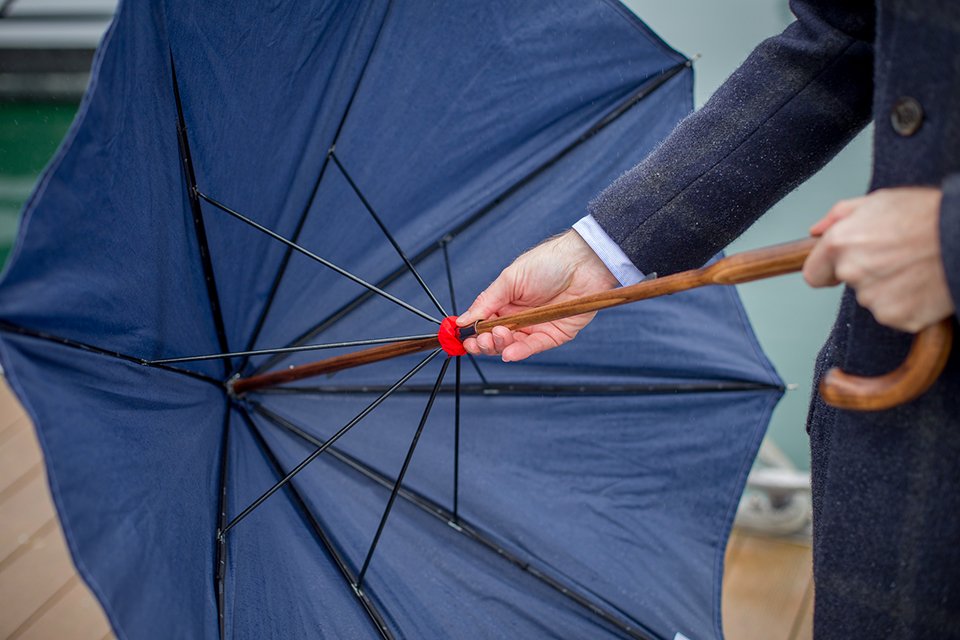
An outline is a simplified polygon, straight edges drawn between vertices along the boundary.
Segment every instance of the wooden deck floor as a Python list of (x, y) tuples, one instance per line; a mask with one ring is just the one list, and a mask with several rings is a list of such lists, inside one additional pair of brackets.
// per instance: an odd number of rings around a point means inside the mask
[[(39, 449), (32, 426), (0, 376), (0, 640), (104, 640), (114, 637), (100, 608), (74, 570), (51, 501)], [(805, 640), (812, 637), (812, 588), (810, 547), (801, 543), (747, 535), (735, 531), (727, 552), (723, 613), (725, 630), (728, 640)]]

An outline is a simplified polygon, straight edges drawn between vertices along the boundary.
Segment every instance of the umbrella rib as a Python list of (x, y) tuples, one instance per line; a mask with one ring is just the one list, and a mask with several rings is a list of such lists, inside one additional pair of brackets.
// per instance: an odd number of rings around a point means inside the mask
[(220, 534), (227, 521), (227, 478), (228, 452), (231, 410), (227, 406), (224, 417), (219, 476), (218, 515), (214, 576), (219, 635), (220, 640), (225, 640), (225, 586), (226, 564), (226, 545), (225, 538)]
[[(459, 480), (461, 409), (461, 358), (457, 358), (455, 365), (454, 425), (453, 478), (452, 511), (452, 521), (456, 524), (459, 520)], [(454, 314), (458, 315), (452, 268), (448, 247), (451, 238), (445, 237), (442, 242), (442, 250), (451, 303)], [(467, 354), (484, 384), (488, 383), (482, 373), (472, 354)]]
[[(312, 531), (333, 561), (348, 587), (357, 599), (370, 620), (384, 640), (392, 640), (393, 636), (386, 624), (383, 617), (368, 596), (354, 588), (354, 579), (345, 561), (319, 521), (310, 510), (305, 500), (293, 482), (287, 487), (295, 504), (300, 511), (310, 524)], [(238, 406), (240, 413), (251, 432), (273, 467), (276, 474), (282, 478), (286, 473), (275, 453), (269, 445), (245, 407)]]
[[(784, 387), (767, 383), (731, 380), (720, 380), (709, 382), (674, 383), (574, 384), (498, 383), (488, 384), (462, 384), (461, 395), (503, 396), (586, 396), (609, 395), (671, 395), (691, 393), (722, 393), (758, 391), (784, 392)], [(354, 394), (359, 395), (378, 393), (384, 388), (376, 385), (345, 386), (274, 387), (258, 390), (259, 394), (290, 395)], [(431, 387), (420, 385), (407, 385), (400, 393), (429, 393)], [(455, 393), (457, 388), (446, 386), (441, 389), (441, 393)]]
[(449, 315), (406, 254), (362, 192), (333, 150), (330, 151), (330, 156), (352, 189), (391, 245), (395, 250), (415, 279), (443, 317)]
[(459, 521), (459, 478), (461, 410), (461, 359), (457, 358), (455, 369), (455, 392), (454, 425), (453, 480), (452, 518), (455, 523)]
[[(485, 548), (574, 602), (618, 630), (622, 631), (635, 640), (652, 640), (655, 636), (650, 630), (634, 622), (628, 622), (608, 611), (582, 594), (574, 587), (542, 571), (523, 558), (515, 555), (472, 524), (462, 519), (454, 521), (452, 513), (431, 499), (412, 489), (401, 488), (398, 493), (403, 499), (442, 522), (450, 526), (453, 530)], [(359, 459), (332, 446), (328, 451), (332, 458), (386, 489), (391, 489), (394, 483), (391, 478)], [(313, 445), (321, 443), (319, 439), (258, 403), (250, 402), (253, 409), (271, 423)]]
[(370, 292), (378, 295), (419, 316), (436, 324), (440, 324), (440, 320), (405, 302), (333, 263), (327, 260), (247, 217), (199, 190), (195, 189), (197, 196), (224, 212), (241, 221), (264, 234), (330, 269), (365, 288)]
[(119, 352), (105, 349), (97, 346), (35, 330), (29, 329), (4, 321), (0, 319), (0, 331), (5, 331), (28, 337), (53, 342), (71, 348), (121, 360), (127, 362), (182, 375), (206, 382), (222, 389), (224, 384), (216, 379), (201, 373), (162, 364), (155, 364), (150, 361)]
[[(454, 315), (459, 315), (457, 307), (451, 263), (449, 255), (448, 246), (452, 238), (448, 236), (441, 241), (445, 267), (449, 290), (452, 310)], [(467, 354), (471, 364), (484, 384), (489, 384), (488, 380), (481, 370), (477, 361), (473, 354)], [(459, 375), (459, 363), (457, 367), (458, 377)]]
[(362, 589), (363, 581), (395, 501), (412, 458), (441, 386), (450, 362), (449, 356), (444, 361), (431, 394), (424, 409), (416, 431), (412, 439), (399, 473), (392, 489), (387, 503), (380, 520), (375, 534), (357, 577), (356, 586), (358, 590)]
[[(188, 139), (187, 128), (183, 111), (172, 48), (169, 53), (173, 91), (177, 115), (177, 132), (181, 163), (188, 196), (206, 289), (219, 347), (221, 352), (230, 351), (229, 347), (211, 255), (201, 206), (198, 197), (197, 183)], [(223, 364), (225, 376), (230, 377), (232, 363), (226, 359)]]
[[(452, 239), (468, 229), (521, 189), (583, 144), (592, 138), (678, 74), (693, 63), (689, 60), (677, 64), (657, 75), (645, 79), (634, 92), (603, 115), (582, 134), (562, 149), (513, 183), (488, 201), (452, 230), (445, 234), (443, 238)], [(311, 339), (370, 299), (371, 293), (364, 292), (297, 337), (291, 344), (300, 344)], [(428, 245), (414, 256), (411, 261), (416, 265), (442, 247), (442, 239)], [(376, 283), (381, 287), (387, 286), (406, 272), (406, 268), (398, 268)], [(282, 354), (269, 359), (254, 371), (255, 375), (272, 368), (285, 358)]]
[(443, 349), (436, 349), (402, 377), (392, 386), (381, 394), (362, 411), (320, 446), (278, 482), (271, 487), (244, 509), (221, 531), (223, 536), (260, 506), (277, 491), (284, 486), (341, 437), (367, 416), (371, 412), (432, 360)]
[[(336, 146), (356, 97), (361, 86), (370, 62), (377, 47), (392, 4), (388, 4), (382, 18), (372, 45), (365, 60), (357, 81), (346, 104), (331, 143), (331, 148)], [(262, 330), (292, 255), (292, 249), (287, 247), (269, 292), (254, 329), (246, 346), (246, 350), (252, 350)], [(291, 240), (297, 242), (307, 219), (330, 161), (329, 152), (325, 157), (309, 198), (303, 209)], [(249, 360), (245, 356), (237, 370), (242, 370)]]
[(255, 356), (282, 353), (290, 353), (319, 350), (394, 343), (421, 340), (433, 338), (436, 334), (423, 334), (421, 335), (401, 336), (384, 338), (357, 340), (334, 343), (315, 344), (292, 347), (284, 347), (221, 353), (167, 358), (148, 361), (148, 363), (153, 365), (200, 361), (243, 356)]

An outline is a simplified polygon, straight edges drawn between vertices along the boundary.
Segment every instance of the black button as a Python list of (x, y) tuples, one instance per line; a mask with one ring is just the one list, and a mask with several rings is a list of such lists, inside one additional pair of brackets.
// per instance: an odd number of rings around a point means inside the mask
[(902, 136), (912, 136), (920, 127), (923, 120), (923, 110), (921, 104), (915, 99), (911, 97), (901, 97), (896, 101), (891, 112), (891, 122), (895, 131)]

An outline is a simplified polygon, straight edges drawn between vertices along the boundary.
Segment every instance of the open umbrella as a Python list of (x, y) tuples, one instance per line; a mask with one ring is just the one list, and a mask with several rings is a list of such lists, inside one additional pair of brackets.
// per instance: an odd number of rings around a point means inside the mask
[(25, 209), (16, 248), (0, 286), (0, 357), (11, 385), (37, 426), (57, 507), (76, 566), (103, 605), (119, 637), (720, 638), (719, 593), (725, 542), (743, 483), (782, 384), (761, 351), (733, 288), (709, 288), (605, 312), (571, 346), (519, 364), (446, 358), (441, 351), (412, 354), (316, 379), (237, 394), (232, 382), (329, 355), (436, 335), (438, 322), (486, 284), (517, 252), (578, 219), (590, 197), (646, 154), (692, 106), (689, 64), (617, 2), (331, 2), (246, 3), (124, 0), (97, 56), (93, 78), (74, 126)]

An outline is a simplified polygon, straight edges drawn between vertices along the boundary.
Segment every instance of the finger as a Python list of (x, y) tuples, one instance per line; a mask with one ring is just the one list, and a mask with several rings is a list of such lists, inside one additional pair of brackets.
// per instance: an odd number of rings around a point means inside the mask
[(536, 354), (560, 345), (554, 338), (545, 333), (537, 332), (538, 333), (526, 334), (519, 333), (514, 334), (515, 340), (513, 344), (504, 349), (502, 356), (503, 362), (512, 362), (522, 360)]
[(810, 235), (817, 237), (823, 235), (832, 225), (850, 215), (863, 204), (867, 197), (866, 196), (848, 199), (838, 201), (827, 213), (823, 218), (813, 225), (810, 229)]
[(912, 273), (903, 273), (894, 277), (876, 281), (855, 291), (859, 305), (870, 311), (878, 323), (901, 331), (915, 333), (950, 315), (954, 311), (948, 294), (944, 293), (945, 285), (918, 278)]
[(836, 277), (834, 260), (831, 243), (825, 237), (814, 246), (803, 265), (803, 278), (812, 287), (825, 287), (838, 285), (839, 281)]
[(464, 348), (469, 354), (474, 355), (481, 355), (479, 346), (475, 337), (470, 337), (463, 341)]
[(491, 333), (493, 337), (494, 345), (495, 350), (499, 353), (503, 352), (504, 348), (508, 346), (514, 342), (513, 332), (505, 327), (499, 326), (498, 327), (494, 327)]
[(504, 306), (511, 302), (515, 279), (514, 270), (508, 268), (476, 298), (467, 310), (458, 318), (457, 325), (463, 327), (488, 318)]
[(499, 353), (494, 343), (493, 335), (489, 333), (484, 333), (477, 336), (476, 340), (480, 350), (480, 353), (484, 355), (498, 355)]

